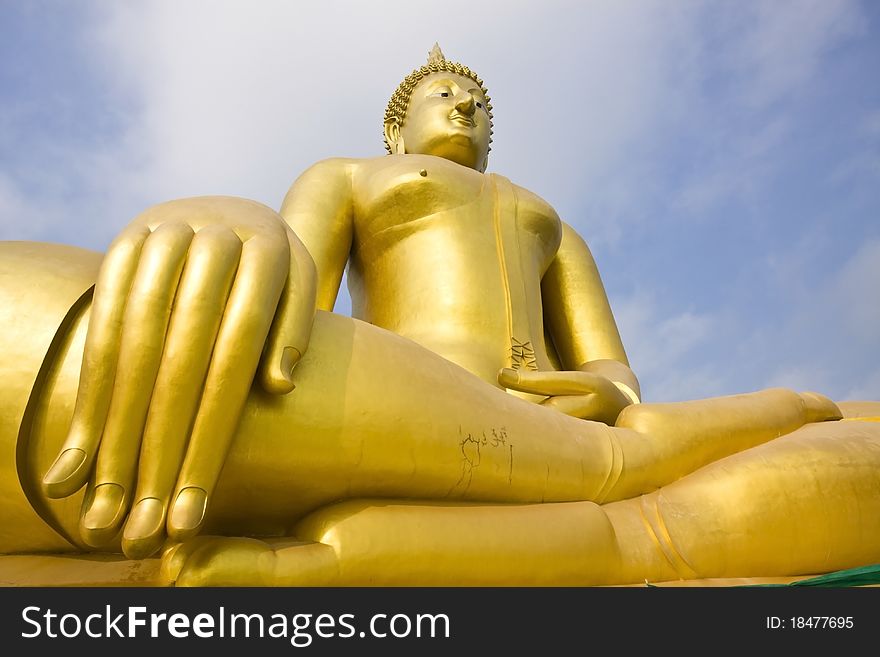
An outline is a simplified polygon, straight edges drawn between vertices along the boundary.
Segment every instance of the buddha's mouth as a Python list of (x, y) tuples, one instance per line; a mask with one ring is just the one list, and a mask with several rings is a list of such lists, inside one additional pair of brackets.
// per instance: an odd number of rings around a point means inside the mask
[(464, 125), (471, 127), (475, 127), (475, 120), (471, 117), (461, 114), (457, 113), (453, 113), (449, 117), (451, 121)]

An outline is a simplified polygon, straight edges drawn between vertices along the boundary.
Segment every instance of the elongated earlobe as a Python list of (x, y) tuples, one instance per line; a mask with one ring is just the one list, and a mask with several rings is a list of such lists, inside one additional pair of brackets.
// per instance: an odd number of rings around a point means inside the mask
[(405, 154), (405, 149), (404, 140), (400, 132), (400, 126), (395, 118), (385, 122), (384, 128), (385, 138), (390, 150), (392, 154)]

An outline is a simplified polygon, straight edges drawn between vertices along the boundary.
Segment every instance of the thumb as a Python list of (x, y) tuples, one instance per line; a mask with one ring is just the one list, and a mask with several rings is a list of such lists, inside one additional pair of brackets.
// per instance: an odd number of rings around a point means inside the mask
[(562, 395), (580, 395), (592, 393), (599, 391), (606, 380), (603, 376), (581, 371), (546, 371), (514, 370), (510, 368), (504, 368), (499, 372), (498, 379), (500, 384), (510, 389), (528, 393), (553, 396)]
[(292, 371), (307, 349), (315, 314), (316, 304), (317, 277), (314, 262), (305, 247), (288, 227), (287, 233), (290, 244), (290, 263), (288, 276), (270, 331), (258, 374), (261, 385), (268, 392), (275, 394), (287, 394), (295, 388)]

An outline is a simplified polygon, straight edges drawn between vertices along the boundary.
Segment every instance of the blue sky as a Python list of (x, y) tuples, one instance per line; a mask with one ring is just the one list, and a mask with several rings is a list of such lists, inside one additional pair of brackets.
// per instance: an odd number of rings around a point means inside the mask
[(382, 154), (381, 117), (388, 97), (404, 74), (421, 64), (437, 39), (448, 56), (469, 65), (485, 79), (495, 108), (495, 137), (489, 168), (544, 196), (593, 248), (630, 358), (648, 400), (675, 400), (741, 392), (777, 385), (817, 390), (839, 399), (880, 399), (880, 10), (877, 3), (827, 0), (791, 2), (453, 2), (421, 9), (412, 2), (64, 2), (0, 2), (0, 239), (55, 240), (101, 251), (130, 218), (153, 203), (183, 196), (226, 193), (255, 199), (277, 208), (294, 177), (318, 159)]

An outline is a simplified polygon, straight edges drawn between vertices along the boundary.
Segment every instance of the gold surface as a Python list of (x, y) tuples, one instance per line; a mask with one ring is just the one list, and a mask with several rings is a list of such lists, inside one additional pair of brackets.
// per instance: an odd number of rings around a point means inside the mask
[[(484, 85), (470, 69), (448, 62), (436, 48), (430, 62), (402, 83), (386, 114), (385, 137), (391, 154), (377, 159), (328, 159), (311, 167), (293, 184), (278, 213), (255, 202), (223, 197), (184, 199), (153, 207), (125, 228), (104, 257), (59, 245), (8, 243), (0, 246), (0, 292), (4, 317), (0, 366), (0, 485), (3, 491), (0, 576), (5, 583), (200, 585), (590, 585), (807, 575), (880, 561), (880, 422), (880, 403), (835, 404), (818, 394), (778, 390), (674, 404), (642, 404), (598, 271), (586, 243), (541, 198), (497, 174), (485, 172), (491, 133), (491, 109)], [(354, 319), (330, 313), (347, 265)]]

